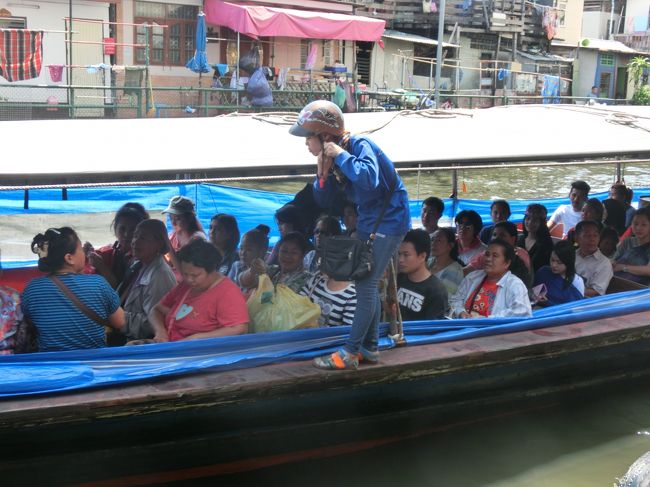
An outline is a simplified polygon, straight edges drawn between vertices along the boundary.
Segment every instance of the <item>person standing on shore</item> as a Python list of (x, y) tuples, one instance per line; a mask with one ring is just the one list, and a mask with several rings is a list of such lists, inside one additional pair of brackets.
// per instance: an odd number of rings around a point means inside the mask
[(372, 363), (378, 362), (378, 327), (381, 310), (378, 288), (379, 281), (410, 226), (410, 216), (407, 191), (396, 171), (392, 162), (375, 143), (365, 137), (351, 135), (345, 131), (343, 115), (339, 107), (331, 102), (320, 100), (307, 104), (300, 113), (297, 122), (289, 129), (292, 135), (305, 137), (308, 150), (318, 158), (317, 178), (314, 182), (314, 194), (316, 202), (323, 208), (329, 207), (330, 199), (336, 195), (339, 187), (344, 187), (347, 198), (357, 204), (358, 214), (357, 237), (363, 241), (368, 241), (386, 200), (388, 203), (373, 240), (372, 255), (373, 265), (371, 273), (364, 278), (356, 281), (357, 303), (349, 338), (343, 348), (329, 355), (316, 358), (313, 364), (319, 368), (339, 370), (357, 368), (360, 360)]

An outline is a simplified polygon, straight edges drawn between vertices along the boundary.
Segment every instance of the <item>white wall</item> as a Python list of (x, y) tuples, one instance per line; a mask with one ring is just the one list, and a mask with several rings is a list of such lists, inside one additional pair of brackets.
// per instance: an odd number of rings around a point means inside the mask
[(578, 49), (577, 58), (574, 67), (574, 75), (573, 92), (574, 96), (587, 96), (595, 82), (595, 76), (598, 65), (598, 51), (594, 49)]
[[(55, 30), (66, 31), (66, 26), (64, 19), (69, 13), (69, 2), (65, 0), (34, 1), (26, 0), (19, 2), (12, 2), (0, 0), (0, 7), (9, 10), (14, 17), (26, 17), (26, 28), (37, 30)], [(47, 85), (67, 84), (65, 69), (61, 83), (53, 83), (46, 65), (51, 64), (66, 65), (66, 51), (65, 34), (59, 33), (43, 33), (43, 66), (39, 77), (34, 79), (9, 83), (4, 78), (0, 78), (0, 86), (9, 84), (13, 86), (42, 84)], [(73, 17), (80, 18), (108, 21), (109, 3), (73, 1)], [(4, 89), (2, 93), (10, 93), (10, 96), (2, 95), (13, 101), (45, 102), (50, 95), (57, 94), (61, 102), (60, 91), (17, 89)], [(100, 56), (94, 63), (109, 63), (109, 56)], [(37, 6), (39, 8), (28, 8), (24, 6), (15, 6), (14, 3), (20, 3)], [(108, 37), (108, 30), (106, 26), (105, 31)]]
[[(583, 12), (582, 23), (582, 38), (590, 38), (607, 39), (608, 37), (607, 24), (610, 19), (610, 12)], [(620, 16), (616, 12), (613, 17), (616, 29), (620, 21)]]
[[(629, 34), (636, 32), (642, 32), (647, 31), (648, 18), (650, 3), (648, 0), (627, 0), (626, 11), (626, 20), (624, 29), (624, 33)], [(635, 25), (643, 27), (643, 30), (636, 30)]]
[(413, 61), (410, 59), (406, 59), (400, 56), (412, 57), (414, 53), (413, 42), (384, 38), (384, 50), (377, 43), (373, 50), (373, 60), (371, 72), (371, 89), (375, 90), (376, 88), (385, 89), (409, 88), (408, 73), (413, 73)]

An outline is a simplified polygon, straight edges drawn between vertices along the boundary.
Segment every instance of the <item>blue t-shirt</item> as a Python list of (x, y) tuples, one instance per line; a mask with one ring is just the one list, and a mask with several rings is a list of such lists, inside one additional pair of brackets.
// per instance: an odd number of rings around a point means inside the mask
[[(97, 348), (106, 347), (105, 332), (103, 326), (86, 317), (48, 276), (32, 279), (23, 292), (21, 302), (24, 315), (30, 318), (38, 330), (38, 343), (40, 352)], [(87, 306), (103, 318), (107, 318), (120, 307), (119, 296), (110, 286), (104, 278), (98, 275), (74, 274), (70, 273), (58, 276), (69, 289)]]

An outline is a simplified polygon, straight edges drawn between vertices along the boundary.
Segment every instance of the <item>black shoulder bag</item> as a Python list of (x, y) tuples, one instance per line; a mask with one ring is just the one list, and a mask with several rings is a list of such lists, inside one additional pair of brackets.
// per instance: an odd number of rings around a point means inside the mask
[(386, 210), (395, 188), (398, 174), (394, 173), (394, 177), (389, 190), (386, 196), (381, 210), (368, 241), (365, 242), (356, 238), (347, 236), (334, 236), (320, 239), (316, 257), (320, 260), (319, 267), (321, 272), (336, 280), (345, 281), (355, 281), (363, 279), (371, 273), (373, 264), (372, 251), (372, 246), (377, 230)]

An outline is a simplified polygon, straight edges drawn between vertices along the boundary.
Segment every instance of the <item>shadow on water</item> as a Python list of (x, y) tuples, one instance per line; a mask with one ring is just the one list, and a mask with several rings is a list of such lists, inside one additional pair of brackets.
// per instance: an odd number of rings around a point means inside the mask
[(501, 415), (485, 420), (466, 422), (435, 433), (345, 455), (285, 464), (244, 473), (165, 484), (171, 486), (185, 485), (198, 486), (249, 486), (270, 485), (323, 487), (343, 484), (378, 487), (409, 486), (468, 486), (513, 487), (517, 486), (546, 487), (612, 486), (638, 457), (650, 449), (650, 436), (638, 433), (650, 428), (650, 394), (646, 382), (642, 384), (626, 384), (536, 404), (528, 404), (520, 409), (504, 408)]

